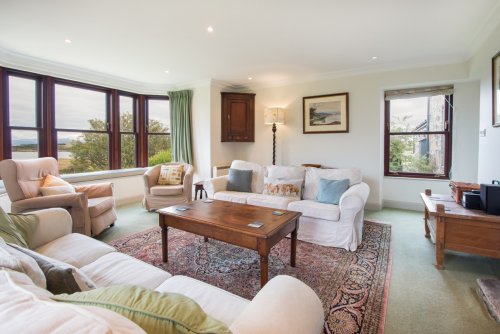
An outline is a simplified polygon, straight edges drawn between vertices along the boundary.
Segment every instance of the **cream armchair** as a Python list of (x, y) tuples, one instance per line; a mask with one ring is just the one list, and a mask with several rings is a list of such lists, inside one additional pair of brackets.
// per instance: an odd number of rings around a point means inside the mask
[[(145, 195), (143, 199), (143, 207), (149, 211), (156, 210), (165, 207), (183, 203), (191, 202), (192, 198), (193, 177), (194, 169), (192, 165), (184, 163), (167, 163), (154, 166), (147, 170), (143, 176), (145, 188)], [(183, 181), (181, 185), (158, 185), (157, 183), (162, 165), (183, 165), (184, 170)]]
[(117, 218), (115, 210), (115, 203), (113, 195), (113, 188), (111, 183), (103, 183), (90, 185), (74, 186), (76, 192), (46, 196), (42, 196), (40, 190), (44, 180), (47, 175), (59, 176), (57, 160), (50, 157), (36, 159), (18, 160), (7, 159), (0, 162), (0, 176), (3, 181), (10, 200), (12, 213), (19, 213), (42, 209), (57, 207), (66, 209), (71, 215), (73, 222), (73, 232), (81, 233), (87, 235), (96, 235), (100, 233), (106, 228), (114, 224)]

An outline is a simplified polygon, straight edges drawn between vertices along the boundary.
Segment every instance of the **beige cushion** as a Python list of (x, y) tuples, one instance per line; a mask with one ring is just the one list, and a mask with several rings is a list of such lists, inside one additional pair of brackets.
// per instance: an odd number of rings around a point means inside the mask
[(158, 185), (150, 188), (150, 191), (151, 195), (160, 196), (171, 196), (180, 195), (183, 193), (183, 189), (184, 189), (183, 185)]
[(117, 251), (114, 248), (102, 242), (78, 233), (71, 233), (46, 244), (34, 250), (35, 251), (46, 256), (56, 259), (80, 268), (96, 260), (106, 254)]
[(74, 187), (68, 184), (68, 185), (57, 186), (45, 187), (40, 187), (40, 191), (42, 194), (42, 196), (47, 196), (63, 194), (70, 193), (74, 193), (76, 192)]
[(247, 198), (247, 204), (259, 206), (272, 208), (286, 210), (288, 206), (288, 204), (294, 201), (298, 201), (301, 199), (297, 197), (285, 197), (266, 195), (255, 194)]
[(35, 295), (32, 290), (25, 289), (23, 285), (16, 284), (16, 281), (12, 279), (10, 273), (4, 270), (0, 270), (0, 325), (0, 333), (19, 333), (28, 334), (49, 333), (94, 334), (125, 333), (145, 333), (140, 327), (117, 313), (96, 307), (78, 306), (53, 302)]
[(91, 218), (96, 217), (102, 214), (110, 209), (114, 207), (114, 198), (110, 196), (111, 197), (104, 197), (94, 198), (88, 199), (88, 205), (89, 213)]
[(31, 279), (33, 283), (42, 288), (46, 289), (46, 281), (44, 273), (33, 258), (26, 254), (6, 244), (2, 238), (0, 238), (0, 268), (5, 268), (25, 274)]
[(252, 180), (251, 187), (253, 193), (263, 193), (264, 179), (266, 172), (266, 167), (255, 163), (239, 160), (234, 160), (231, 164), (231, 168), (241, 170), (253, 170), (252, 176)]
[(354, 168), (344, 169), (324, 169), (308, 167), (306, 170), (305, 184), (304, 189), (303, 198), (307, 200), (314, 200), (318, 191), (319, 185), (319, 181), (321, 178), (329, 180), (336, 180), (349, 179), (350, 183), (350, 186), (361, 183), (362, 179), (362, 175), (360, 170)]
[(275, 165), (271, 166), (267, 166), (267, 176), (271, 178), (280, 179), (299, 179), (303, 180), (305, 177), (305, 172), (306, 168), (301, 166), (278, 166)]
[(98, 287), (102, 287), (117, 284), (127, 284), (138, 285), (147, 288), (153, 289), (157, 287), (167, 279), (171, 277), (169, 273), (153, 266), (122, 253), (112, 252), (81, 268), (81, 270), (89, 276)]
[(180, 275), (176, 275), (166, 281), (155, 289), (155, 291), (177, 293), (182, 294), (196, 301), (206, 313), (210, 315), (214, 318), (223, 322), (229, 326), (247, 306), (249, 302), (248, 300), (221, 289), (216, 287), (189, 277)]
[(48, 174), (50, 175), (46, 175), (41, 186), (42, 187), (49, 187), (62, 186), (66, 186), (70, 185), (69, 183), (60, 178), (56, 176), (52, 175)]
[(336, 221), (340, 220), (340, 209), (338, 205), (329, 204), (321, 203), (311, 200), (303, 200), (289, 203), (288, 210), (301, 212), (303, 216), (308, 217), (327, 220)]
[(302, 179), (278, 179), (266, 177), (264, 183), (264, 187), (263, 194), (266, 195), (288, 197), (301, 198), (301, 193), (303, 181)]
[(184, 170), (184, 169), (183, 165), (161, 165), (161, 167), (159, 175), (157, 184), (162, 185), (177, 185), (182, 184), (182, 177)]

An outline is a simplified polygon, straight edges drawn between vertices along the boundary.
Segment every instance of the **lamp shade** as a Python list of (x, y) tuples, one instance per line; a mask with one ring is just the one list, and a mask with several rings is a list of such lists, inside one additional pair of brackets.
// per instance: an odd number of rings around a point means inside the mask
[(285, 110), (282, 108), (267, 108), (265, 112), (264, 118), (265, 122), (265, 124), (274, 124), (272, 123), (279, 124), (285, 124)]

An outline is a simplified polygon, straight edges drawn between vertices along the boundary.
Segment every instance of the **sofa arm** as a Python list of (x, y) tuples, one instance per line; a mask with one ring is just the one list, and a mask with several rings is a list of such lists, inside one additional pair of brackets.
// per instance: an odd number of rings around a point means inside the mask
[(204, 188), (207, 192), (207, 197), (209, 198), (213, 198), (213, 197), (216, 192), (226, 190), (228, 180), (228, 176), (224, 175), (207, 180), (204, 183)]
[(365, 205), (370, 191), (369, 187), (366, 183), (362, 182), (352, 186), (345, 192), (342, 195), (339, 202), (339, 207), (342, 215), (342, 211), (345, 210), (353, 211), (355, 213), (362, 209)]
[(92, 198), (109, 197), (113, 196), (113, 184), (110, 182), (105, 182), (101, 183), (85, 185), (80, 185), (74, 186), (77, 193), (86, 193), (88, 198), (90, 199)]
[(263, 287), (239, 316), (235, 320), (230, 326), (231, 331), (235, 334), (249, 334), (260, 333), (273, 334), (290, 333), (305, 334), (320, 333), (324, 325), (324, 312), (321, 302), (318, 297), (312, 289), (297, 279), (290, 276), (281, 275), (273, 278)]
[(87, 196), (83, 193), (69, 193), (67, 194), (61, 194), (42, 197), (37, 197), (25, 199), (17, 201), (11, 203), (11, 208), (13, 213), (19, 213), (30, 210), (44, 209), (56, 207), (68, 208), (72, 207), (85, 208), (87, 207)]
[(30, 212), (26, 212), (26, 214), (31, 214), (35, 216), (37, 220), (37, 225), (34, 232), (29, 244), (30, 249), (35, 249), (49, 242), (71, 233), (72, 229), (72, 220), (70, 215), (67, 210), (60, 208), (51, 208), (49, 209), (39, 210)]

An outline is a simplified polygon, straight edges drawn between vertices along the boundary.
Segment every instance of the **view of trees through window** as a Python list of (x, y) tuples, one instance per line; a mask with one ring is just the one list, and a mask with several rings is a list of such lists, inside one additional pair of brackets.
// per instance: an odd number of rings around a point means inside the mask
[[(171, 150), (169, 104), (167, 97), (140, 95), (124, 92), (112, 93), (117, 90), (60, 80), (48, 81), (53, 90), (53, 96), (42, 85), (43, 76), (22, 72), (13, 71), (6, 76), (6, 83), (8, 122), (6, 129), (8, 136), (6, 155), (16, 159), (26, 159), (44, 156), (49, 152), (57, 152), (60, 172), (62, 174), (108, 170), (112, 168), (131, 168), (171, 161)], [(139, 122), (139, 113), (144, 114), (141, 128)], [(50, 133), (49, 138), (42, 140), (42, 133)], [(112, 148), (120, 151), (119, 155), (110, 153)], [(119, 124), (113, 127), (112, 119), (118, 120)], [(47, 119), (53, 119), (53, 124), (43, 121)], [(50, 100), (49, 104), (41, 104), (45, 100)], [(146, 155), (140, 151), (147, 147)], [(144, 101), (142, 106), (138, 101)], [(144, 145), (139, 145), (140, 139)]]
[(386, 169), (389, 175), (410, 174), (417, 174), (437, 176), (447, 175), (448, 141), (448, 135), (450, 131), (449, 112), (449, 102), (450, 96), (441, 95), (411, 98), (395, 99), (388, 101), (386, 113), (388, 129), (386, 133), (388, 145), (388, 157), (386, 157)]

